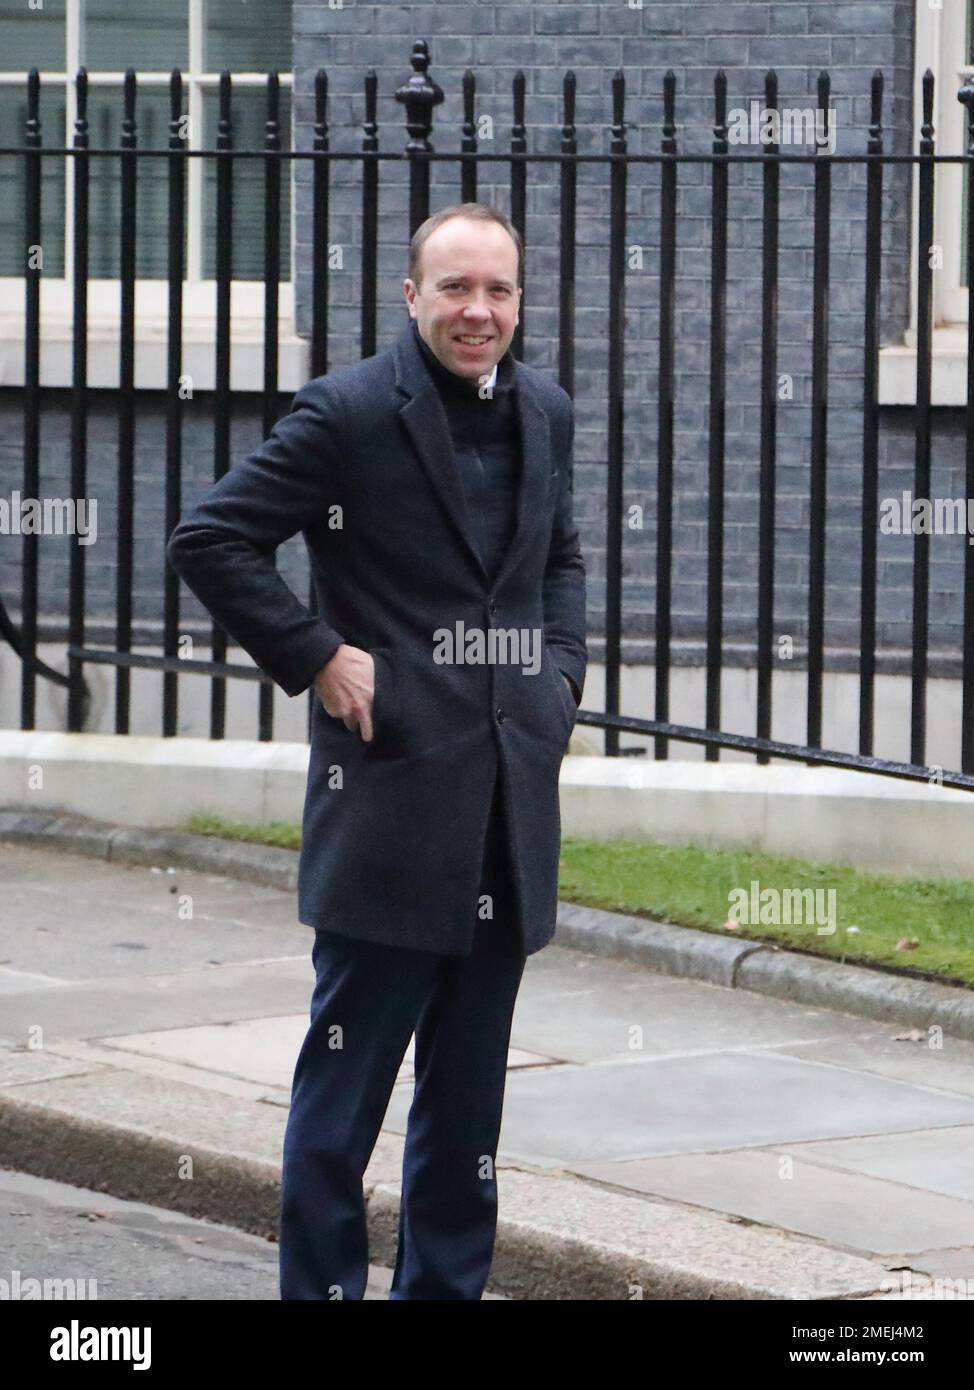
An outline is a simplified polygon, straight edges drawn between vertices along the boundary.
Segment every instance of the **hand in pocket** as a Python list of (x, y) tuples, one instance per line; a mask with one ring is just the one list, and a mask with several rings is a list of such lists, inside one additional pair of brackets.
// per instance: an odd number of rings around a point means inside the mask
[(327, 664), (316, 675), (314, 681), (315, 692), (326, 712), (333, 717), (342, 719), (347, 729), (360, 732), (364, 742), (371, 742), (373, 737), (373, 724), (372, 713), (375, 684), (375, 664), (371, 653), (344, 643)]

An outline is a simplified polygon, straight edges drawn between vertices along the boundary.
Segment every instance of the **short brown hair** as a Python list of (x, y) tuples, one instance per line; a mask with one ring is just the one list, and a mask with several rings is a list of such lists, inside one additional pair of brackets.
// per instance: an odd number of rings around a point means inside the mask
[(518, 256), (517, 284), (522, 281), (524, 249), (521, 236), (506, 214), (494, 206), (478, 202), (468, 202), (441, 209), (423, 222), (412, 236), (409, 247), (409, 278), (419, 287), (422, 249), (429, 237), (445, 222), (456, 217), (464, 217), (476, 220), (496, 222), (508, 232), (515, 244)]

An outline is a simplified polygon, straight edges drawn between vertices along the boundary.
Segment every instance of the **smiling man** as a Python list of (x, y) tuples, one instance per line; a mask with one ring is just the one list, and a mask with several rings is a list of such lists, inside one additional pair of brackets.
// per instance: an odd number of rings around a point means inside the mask
[[(513, 1010), (526, 958), (550, 942), (555, 928), (560, 837), (558, 781), (586, 671), (584, 568), (572, 514), (573, 405), (562, 388), (509, 352), (520, 308), (523, 249), (517, 231), (502, 212), (479, 203), (438, 211), (413, 235), (404, 292), (411, 319), (390, 349), (306, 383), (265, 444), (229, 471), (179, 524), (169, 541), (169, 560), (224, 628), (289, 695), (316, 692), (298, 882), (298, 918), (314, 929), (311, 1021), (296, 1063), (284, 1149), (280, 1238), (281, 1292), (284, 1299), (362, 1299), (369, 1267), (362, 1180), (409, 1042), (415, 1033), (415, 1081), (404, 1152), (398, 1250), (391, 1299), (480, 1299), (489, 1274), (497, 1220), (496, 1158)], [(273, 550), (300, 529), (309, 548), (317, 601), (314, 614), (297, 599), (273, 565)], [(444, 661), (442, 632), (466, 634)], [(496, 628), (527, 637), (498, 644)]]
[(447, 208), (451, 216), (436, 215), (417, 231), (410, 266), (410, 277), (403, 282), (408, 307), (423, 342), (445, 368), (469, 382), (480, 383), (508, 349), (518, 322), (522, 291), (518, 284), (520, 248), (501, 222), (486, 218), (460, 217)]

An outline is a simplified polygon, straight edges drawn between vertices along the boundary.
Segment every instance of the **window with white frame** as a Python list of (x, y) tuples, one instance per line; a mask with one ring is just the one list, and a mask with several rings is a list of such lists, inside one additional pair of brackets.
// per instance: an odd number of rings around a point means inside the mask
[[(942, 0), (939, 6), (930, 0), (917, 0), (916, 57), (914, 80), (914, 150), (918, 149), (923, 118), (922, 79), (927, 67), (935, 74), (934, 145), (938, 154), (963, 154), (967, 149), (966, 107), (957, 100), (957, 93), (974, 70), (971, 58), (974, 33), (974, 0)], [(967, 325), (966, 253), (968, 180), (966, 168), (959, 164), (936, 165), (934, 242), (942, 249), (943, 263), (934, 276), (934, 326)], [(913, 307), (911, 329), (916, 330), (916, 245), (917, 181), (914, 173), (913, 232)]]
[[(966, 166), (958, 164), (936, 164), (934, 178), (934, 243), (942, 251), (942, 262), (936, 264), (932, 282), (933, 327), (931, 397), (933, 405), (964, 405), (967, 393), (967, 333), (968, 303), (966, 256), (969, 192)], [(922, 80), (927, 68), (934, 74), (934, 141), (937, 154), (963, 154), (968, 146), (966, 108), (957, 98), (959, 90), (974, 71), (974, 0), (915, 0), (913, 111), (913, 151), (918, 152), (923, 121)], [(887, 344), (879, 353), (879, 401), (885, 404), (912, 405), (916, 401), (917, 351), (918, 167), (913, 165), (910, 252), (910, 320), (901, 342)], [(884, 118), (889, 125), (889, 82)]]
[[(233, 141), (237, 148), (264, 148), (267, 72), (280, 73), (280, 148), (291, 149), (292, 0), (169, 0), (152, 5), (124, 0), (44, 0), (41, 8), (30, 8), (37, 0), (0, 0), (0, 145), (23, 145), (27, 105), (27, 73), (34, 66), (40, 71), (42, 140), (46, 146), (73, 144), (77, 69), (84, 66), (88, 75), (89, 145), (94, 148), (121, 144), (124, 70), (133, 67), (137, 78), (136, 126), (138, 147), (169, 147), (169, 80), (174, 66), (183, 74), (183, 105), (190, 148), (216, 148), (220, 72), (231, 71)], [(213, 313), (216, 242), (216, 160), (187, 160), (184, 303), (187, 314)], [(90, 159), (89, 256), (90, 306), (94, 314), (118, 302), (120, 227), (119, 160), (113, 156)], [(42, 303), (55, 311), (67, 303), (74, 237), (72, 212), (74, 156), (42, 158)], [(233, 161), (233, 306), (257, 312), (264, 271), (263, 160)], [(137, 302), (151, 313), (163, 309), (168, 233), (167, 160), (137, 159)], [(0, 155), (0, 171), (6, 195), (0, 203), (0, 297), (5, 308), (23, 307), (23, 261), (24, 157)], [(291, 289), (291, 161), (282, 164), (281, 288)]]

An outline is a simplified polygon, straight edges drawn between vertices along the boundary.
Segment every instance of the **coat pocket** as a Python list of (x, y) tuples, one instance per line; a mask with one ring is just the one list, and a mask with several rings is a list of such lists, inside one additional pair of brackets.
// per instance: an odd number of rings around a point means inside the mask
[(557, 676), (563, 699), (565, 703), (569, 718), (570, 724), (573, 727), (575, 723), (578, 709), (573, 692), (569, 686), (566, 678), (561, 671), (556, 668)]
[(566, 720), (568, 736), (572, 731), (576, 720), (577, 708), (573, 694), (568, 685), (566, 678), (549, 655), (547, 665), (551, 679), (556, 687), (556, 695)]
[(374, 663), (374, 685), (372, 709), (373, 738), (370, 747), (380, 751), (395, 745), (398, 735), (398, 688), (390, 648), (381, 646), (369, 650)]

